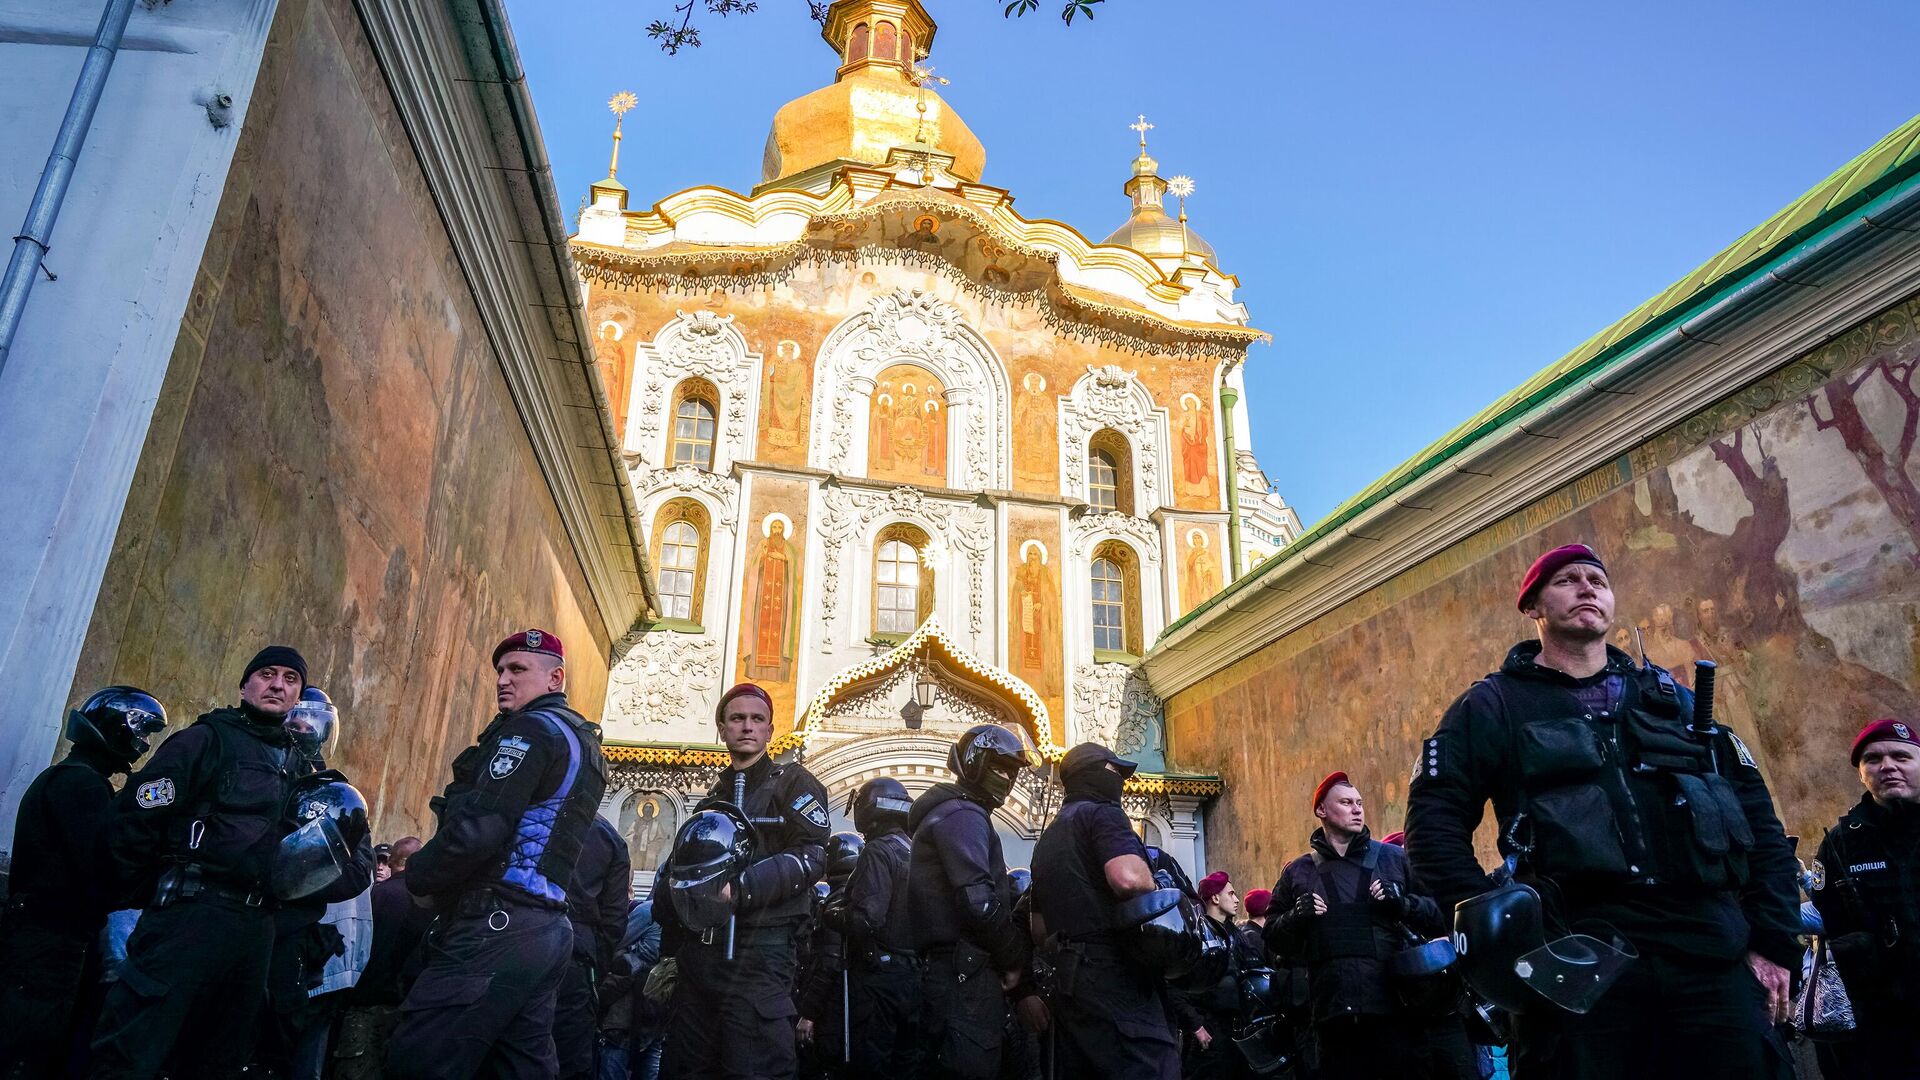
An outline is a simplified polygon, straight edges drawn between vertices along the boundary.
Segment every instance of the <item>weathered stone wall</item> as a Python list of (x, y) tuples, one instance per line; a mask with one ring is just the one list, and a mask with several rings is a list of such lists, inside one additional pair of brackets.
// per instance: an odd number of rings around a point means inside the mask
[(1568, 542), (1592, 542), (1608, 561), (1617, 600), (1616, 644), (1632, 649), (1631, 627), (1642, 627), (1649, 658), (1689, 680), (1695, 658), (1719, 663), (1719, 714), (1758, 756), (1789, 832), (1802, 835), (1804, 854), (1860, 791), (1846, 751), (1855, 731), (1872, 717), (1920, 715), (1920, 461), (1914, 453), (1920, 422), (1920, 301), (1910, 299), (1604, 466), (1182, 692), (1167, 703), (1175, 768), (1222, 774), (1228, 789), (1207, 823), (1209, 863), (1256, 882), (1272, 881), (1285, 859), (1301, 851), (1313, 824), (1306, 802), (1317, 780), (1333, 769), (1349, 770), (1368, 800), (1375, 835), (1402, 827), (1410, 764), (1447, 705), (1534, 630), (1513, 608), (1516, 584), (1537, 553)]
[(344, 715), (339, 763), (373, 803), (379, 838), (431, 828), (427, 799), (445, 783), (448, 762), (493, 712), (489, 650), (507, 632), (533, 624), (560, 634), (569, 649), (572, 700), (590, 717), (599, 714), (610, 644), (408, 140), (349, 0), (282, 0), (249, 116), (146, 445), (76, 678), (75, 695), (107, 681), (134, 682), (160, 695), (180, 725), (211, 705), (233, 702), (241, 667), (259, 645), (278, 640), (300, 648)]

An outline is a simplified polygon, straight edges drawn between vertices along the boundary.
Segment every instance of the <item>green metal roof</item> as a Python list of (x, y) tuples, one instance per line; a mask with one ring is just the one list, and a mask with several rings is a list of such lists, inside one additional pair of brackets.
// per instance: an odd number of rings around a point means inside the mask
[(1402, 488), (1518, 418), (1578, 380), (1592, 376), (1643, 341), (1682, 321), (1796, 246), (1847, 217), (1864, 204), (1920, 173), (1920, 115), (1916, 115), (1782, 210), (1755, 227), (1713, 258), (1481, 411), (1334, 509), (1286, 548), (1166, 628), (1160, 640), (1204, 614), (1227, 597), (1290, 561), (1288, 553), (1302, 550)]

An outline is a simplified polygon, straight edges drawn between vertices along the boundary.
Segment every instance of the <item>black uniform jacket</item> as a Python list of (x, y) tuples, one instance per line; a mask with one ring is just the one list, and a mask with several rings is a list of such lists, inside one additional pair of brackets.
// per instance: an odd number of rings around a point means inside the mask
[(414, 896), (454, 899), (464, 890), (481, 886), (503, 889), (541, 906), (563, 910), (574, 864), (605, 787), (605, 766), (599, 742), (589, 725), (570, 709), (563, 693), (541, 695), (517, 711), (497, 714), (474, 744), (455, 758), (452, 781), (433, 805), (440, 817), (439, 830), (408, 862), (407, 887)]
[[(742, 808), (755, 825), (758, 842), (753, 861), (736, 884), (734, 908), (742, 926), (797, 926), (810, 916), (814, 886), (825, 874), (825, 845), (830, 829), (826, 789), (807, 769), (797, 764), (778, 765), (764, 756), (744, 771), (746, 799)], [(739, 770), (725, 769), (710, 790), (706, 801), (733, 801)]]
[[(1406, 849), (1416, 871), (1449, 914), (1456, 903), (1494, 887), (1476, 858), (1473, 837), (1490, 799), (1498, 822), (1501, 854), (1515, 854), (1511, 835), (1524, 795), (1516, 753), (1518, 726), (1547, 718), (1579, 717), (1586, 711), (1575, 691), (1618, 676), (1626, 687), (1623, 710), (1634, 705), (1642, 682), (1665, 674), (1654, 668), (1643, 673), (1624, 652), (1609, 646), (1607, 667), (1585, 681), (1536, 663), (1541, 643), (1527, 640), (1513, 647), (1499, 672), (1476, 683), (1447, 710), (1436, 733), (1421, 747), (1410, 784)], [(1738, 889), (1707, 889), (1623, 879), (1570, 882), (1531, 878), (1524, 863), (1519, 877), (1541, 890), (1551, 921), (1562, 924), (1602, 922), (1640, 948), (1713, 959), (1734, 959), (1751, 950), (1790, 970), (1799, 961), (1796, 864), (1763, 779), (1747, 748), (1723, 726), (1713, 746), (1720, 774), (1730, 786), (1751, 837), (1746, 884)], [(1647, 836), (1656, 845), (1686, 831), (1672, 819), (1686, 808), (1643, 802)], [(1590, 719), (1600, 745), (1607, 744), (1617, 724)], [(1676, 686), (1680, 715), (1692, 716), (1692, 693)]]
[(1819, 848), (1812, 895), (1851, 999), (1863, 1019), (1871, 1024), (1911, 1025), (1920, 1000), (1920, 803), (1879, 804), (1868, 794), (1827, 833)]
[[(1401, 1011), (1387, 983), (1386, 960), (1404, 944), (1395, 925), (1402, 922), (1425, 940), (1444, 932), (1439, 907), (1412, 874), (1406, 855), (1398, 847), (1373, 841), (1366, 831), (1352, 841), (1343, 856), (1327, 841), (1323, 828), (1313, 831), (1310, 852), (1289, 862), (1273, 889), (1273, 913), (1266, 930), (1267, 946), (1288, 965), (1308, 967), (1314, 1015), (1319, 1020), (1341, 1015), (1384, 1015)], [(1374, 881), (1401, 885), (1405, 898), (1403, 912), (1372, 898), (1369, 887)], [(1293, 907), (1301, 896), (1318, 894), (1329, 904), (1327, 913), (1315, 916), (1296, 915)]]
[(118, 794), (109, 828), (109, 847), (128, 900), (136, 907), (149, 901), (157, 874), (172, 860), (196, 864), (208, 880), (232, 889), (265, 890), (279, 840), (287, 834), (286, 807), (293, 781), (313, 770), (313, 766), (295, 751), (279, 719), (258, 718), (242, 708), (223, 708), (200, 716), (195, 723), (167, 738)]
[(126, 771), (127, 764), (76, 748), (58, 763), (44, 770), (30, 785), (17, 812), (9, 887), (10, 900), (48, 928), (89, 934), (103, 927), (107, 914), (119, 906), (107, 844), (107, 830), (114, 793), (111, 775)]
[(1002, 848), (987, 808), (954, 783), (937, 783), (915, 801), (908, 818), (913, 837), (908, 871), (906, 907), (897, 914), (914, 949), (926, 950), (968, 943), (987, 953), (997, 971), (1017, 970), (1023, 966), (1030, 952), (1026, 935), (1014, 926), (1011, 913), (1011, 895)]
[(889, 927), (890, 915), (904, 888), (911, 852), (911, 842), (903, 830), (894, 828), (867, 842), (847, 883), (847, 934), (855, 956), (895, 951), (909, 947), (904, 935), (891, 933)]
[(612, 823), (596, 814), (582, 847), (567, 894), (569, 916), (574, 928), (574, 956), (591, 960), (599, 973), (606, 974), (610, 969), (625, 931), (632, 890), (631, 858), (627, 846)]

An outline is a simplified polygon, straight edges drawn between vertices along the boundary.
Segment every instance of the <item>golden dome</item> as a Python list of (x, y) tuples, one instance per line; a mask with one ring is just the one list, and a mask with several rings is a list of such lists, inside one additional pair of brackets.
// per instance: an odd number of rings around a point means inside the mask
[(918, 0), (836, 0), (829, 10), (822, 35), (842, 59), (834, 83), (787, 103), (775, 115), (763, 158), (762, 186), (840, 162), (884, 166), (893, 148), (918, 148), (922, 140), (930, 152), (953, 157), (952, 172), (963, 179), (977, 181), (984, 171), (985, 147), (935, 91), (913, 85), (910, 74), (914, 61), (930, 47), (936, 27)]
[(1181, 258), (1190, 254), (1217, 265), (1214, 248), (1192, 230), (1189, 225), (1167, 214), (1163, 205), (1168, 183), (1157, 175), (1158, 162), (1146, 154), (1144, 147), (1134, 162), (1134, 174), (1123, 188), (1135, 203), (1129, 220), (1105, 239), (1103, 243), (1127, 246), (1154, 258)]

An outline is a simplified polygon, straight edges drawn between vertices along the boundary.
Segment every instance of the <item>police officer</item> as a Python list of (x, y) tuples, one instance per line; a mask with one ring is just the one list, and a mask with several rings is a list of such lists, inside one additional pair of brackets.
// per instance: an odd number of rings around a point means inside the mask
[[(764, 688), (743, 682), (723, 695), (716, 710), (716, 724), (731, 761), (702, 803), (735, 803), (756, 827), (759, 840), (750, 866), (721, 895), (734, 911), (734, 926), (694, 935), (675, 927), (673, 953), (678, 965), (661, 1075), (679, 1078), (792, 1077), (796, 1071), (795, 1025), (796, 935), (809, 917), (814, 884), (822, 879), (829, 822), (826, 790), (812, 774), (798, 764), (776, 765), (766, 754), (772, 735), (772, 701)], [(656, 904), (654, 916), (670, 926), (671, 905)], [(726, 956), (731, 935), (733, 958)]]
[(1312, 810), (1319, 823), (1310, 836), (1310, 850), (1287, 864), (1272, 891), (1274, 905), (1282, 914), (1270, 924), (1266, 940), (1273, 954), (1308, 968), (1313, 1027), (1321, 1072), (1328, 1076), (1383, 1075), (1427, 1075), (1417, 1052), (1425, 1047), (1418, 1036), (1423, 1023), (1411, 1015), (1388, 984), (1387, 964), (1393, 953), (1406, 946), (1399, 926), (1413, 924), (1425, 939), (1443, 930), (1438, 905), (1413, 883), (1403, 849), (1373, 839), (1367, 827), (1363, 798), (1344, 771), (1325, 776), (1313, 794)]
[(275, 936), (271, 873), (278, 843), (289, 830), (284, 815), (294, 782), (312, 770), (283, 725), (307, 681), (305, 660), (291, 647), (276, 645), (260, 650), (246, 667), (240, 685), (240, 706), (214, 710), (166, 740), (118, 794), (109, 826), (109, 847), (128, 898), (145, 910), (127, 943), (127, 956), (101, 1010), (92, 1050), (93, 1076), (151, 1078), (171, 1056), (190, 1075), (218, 1077), (242, 1070), (252, 1052)]
[(626, 928), (628, 908), (632, 893), (631, 857), (625, 842), (611, 822), (596, 814), (588, 831), (567, 890), (567, 906), (574, 933), (567, 970), (557, 996), (553, 1031), (562, 1080), (579, 1080), (596, 1076), (599, 1023), (603, 1005), (598, 988), (610, 972)]
[(1886, 718), (1864, 726), (1852, 744), (1851, 759), (1867, 792), (1825, 835), (1813, 870), (1812, 895), (1855, 1013), (1857, 1030), (1853, 1038), (1828, 1044), (1838, 1067), (1827, 1071), (1828, 1076), (1871, 1077), (1913, 1076), (1920, 1068), (1920, 1039), (1912, 1020), (1920, 1010), (1920, 737), (1910, 723)]
[(9, 897), (0, 918), (0, 1050), (0, 1076), (11, 1076), (17, 1067), (25, 1077), (53, 1076), (70, 1044), (76, 1006), (93, 943), (118, 899), (107, 849), (107, 827), (114, 794), (111, 777), (126, 773), (149, 749), (148, 737), (165, 728), (165, 710), (153, 696), (133, 687), (111, 686), (95, 692), (67, 716), (65, 735), (73, 746), (64, 758), (41, 773), (28, 788), (17, 812)]
[(553, 1078), (559, 1071), (552, 1030), (557, 993), (574, 943), (566, 889), (605, 788), (605, 766), (596, 729), (570, 708), (565, 693), (564, 648), (557, 636), (530, 628), (501, 641), (492, 654), (499, 711), (474, 744), (454, 759), (451, 783), (434, 802), (440, 828), (408, 863), (407, 889), (439, 912), (425, 951), (425, 965), (402, 1004), (403, 1017), (391, 1040), (387, 1072), (389, 1078), (474, 1076)]
[(922, 959), (921, 1049), (927, 1077), (984, 1080), (998, 1076), (1008, 1010), (1005, 991), (1016, 985), (1032, 949), (1028, 937), (1014, 923), (1006, 863), (990, 815), (1011, 794), (1018, 772), (1036, 760), (1022, 736), (1002, 726), (982, 723), (964, 732), (949, 752), (948, 767), (956, 779), (935, 784), (914, 802), (907, 824), (912, 833), (904, 920), (909, 940)]
[(864, 848), (864, 840), (858, 833), (842, 832), (829, 836), (825, 851), (825, 881), (816, 887), (817, 904), (799, 968), (799, 983), (795, 997), (799, 1018), (796, 1029), (801, 1052), (801, 1077), (841, 1075), (848, 1059), (846, 1017), (851, 986), (850, 957), (844, 917), (829, 917), (829, 912), (845, 912), (848, 886)]
[(1754, 1077), (1778, 1067), (1769, 1022), (1784, 1019), (1788, 998), (1787, 967), (1799, 958), (1796, 864), (1753, 757), (1722, 725), (1710, 735), (1693, 731), (1693, 695), (1659, 668), (1639, 666), (1605, 642), (1616, 610), (1607, 572), (1593, 549), (1577, 544), (1551, 550), (1534, 562), (1520, 585), (1517, 605), (1541, 635), (1512, 648), (1500, 670), (1477, 683), (1452, 705), (1420, 752), (1410, 787), (1407, 848), (1415, 870), (1448, 908), (1495, 886), (1475, 860), (1473, 833), (1491, 799), (1501, 852), (1516, 861), (1520, 880), (1539, 891), (1552, 934), (1585, 933), (1604, 943), (1619, 937), (1639, 954), (1590, 1010), (1579, 1016), (1541, 1000), (1516, 1019), (1517, 1077)]
[(902, 783), (890, 777), (879, 777), (865, 782), (852, 798), (852, 818), (865, 843), (849, 881), (843, 904), (828, 906), (827, 920), (846, 934), (850, 964), (851, 1075), (869, 1080), (914, 1080), (917, 1054), (915, 1019), (919, 1002), (919, 964), (909, 945), (904, 919), (894, 919), (895, 908), (902, 908), (912, 845), (905, 829), (913, 803)]
[(1172, 1080), (1180, 1074), (1179, 1051), (1160, 974), (1129, 961), (1116, 908), (1119, 902), (1154, 891), (1156, 884), (1145, 849), (1121, 806), (1122, 785), (1138, 766), (1094, 742), (1074, 746), (1060, 762), (1065, 797), (1061, 810), (1036, 842), (1033, 860), (1036, 936), (1045, 933), (1054, 948), (1057, 979), (1052, 1000), (1057, 1075), (1114, 1077), (1120, 1080)]

